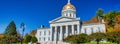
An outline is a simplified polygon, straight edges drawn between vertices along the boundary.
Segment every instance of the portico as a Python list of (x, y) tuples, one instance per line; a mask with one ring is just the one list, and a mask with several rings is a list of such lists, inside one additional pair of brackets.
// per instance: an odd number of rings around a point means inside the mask
[(80, 32), (80, 26), (79, 25), (81, 24), (74, 24), (72, 25), (64, 25), (56, 26), (52, 26), (52, 32), (54, 33), (53, 36), (55, 36), (51, 38), (54, 39), (51, 41), (61, 41), (66, 37), (70, 35), (79, 34)]

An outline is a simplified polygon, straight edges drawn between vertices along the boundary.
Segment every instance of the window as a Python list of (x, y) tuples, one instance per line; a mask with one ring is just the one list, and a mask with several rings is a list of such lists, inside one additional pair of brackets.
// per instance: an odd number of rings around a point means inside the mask
[(98, 31), (101, 32), (100, 29), (100, 27), (98, 27)]
[(70, 16), (71, 18), (71, 14), (70, 12)]
[(50, 32), (49, 30), (49, 34), (50, 36)]
[(87, 33), (86, 28), (84, 29), (85, 33), (86, 35)]
[(93, 27), (91, 27), (91, 33), (93, 33)]
[(50, 41), (50, 37), (48, 37), (48, 41)]
[(45, 38), (44, 36), (44, 40), (45, 42)]
[(39, 41), (41, 41), (41, 38), (39, 38)]
[(40, 34), (41, 36), (41, 32), (40, 30)]
[(46, 31), (44, 31), (44, 35), (46, 35)]

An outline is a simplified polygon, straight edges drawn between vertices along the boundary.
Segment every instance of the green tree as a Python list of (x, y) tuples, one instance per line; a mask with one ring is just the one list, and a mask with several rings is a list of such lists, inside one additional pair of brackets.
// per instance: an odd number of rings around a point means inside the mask
[[(16, 43), (14, 42), (19, 42), (20, 35), (16, 30), (16, 26), (14, 22), (15, 21), (11, 21), (9, 25), (7, 26), (3, 35), (4, 35), (4, 38), (0, 40), (1, 41), (5, 41), (4, 42), (4, 44), (6, 43), (7, 44)], [(2, 42), (2, 43), (3, 43), (3, 42)]]
[(5, 30), (4, 34), (7, 35), (16, 35), (17, 33), (16, 29), (16, 25), (15, 25), (14, 21), (11, 21), (10, 23)]
[(111, 32), (107, 33), (107, 40), (111, 42), (117, 42), (119, 44), (120, 40), (120, 31), (114, 31), (116, 32)]
[(115, 11), (111, 11), (111, 12), (106, 13), (104, 17), (105, 21), (109, 23), (107, 24), (111, 27), (113, 27), (115, 25), (116, 21), (116, 16), (117, 16), (119, 12)]
[(97, 12), (96, 12), (98, 19), (103, 18), (103, 16), (104, 12), (102, 8), (99, 8)]
[(38, 30), (32, 30), (30, 34), (29, 35), (33, 37), (35, 37), (35, 35), (37, 31)]
[(83, 33), (84, 34), (79, 34), (78, 37), (78, 42), (81, 43), (89, 42), (89, 38), (88, 35)]
[(105, 39), (105, 35), (106, 37), (105, 33), (104, 33), (96, 32), (98, 33), (93, 33), (90, 35), (89, 36), (92, 42), (94, 39), (97, 43), (98, 44), (99, 44), (99, 42), (103, 39)]
[(62, 41), (73, 43), (77, 43), (77, 35), (72, 35), (67, 37)]
[(73, 35), (69, 36), (63, 40), (66, 42), (69, 42), (73, 44), (78, 44), (82, 43), (89, 42), (89, 39), (87, 34), (81, 34), (77, 35)]
[(33, 37), (29, 35), (27, 33), (24, 38), (24, 42), (26, 43), (30, 42), (31, 39)]
[(37, 43), (37, 38), (36, 37), (32, 37), (31, 40), (31, 42), (35, 43), (36, 41)]

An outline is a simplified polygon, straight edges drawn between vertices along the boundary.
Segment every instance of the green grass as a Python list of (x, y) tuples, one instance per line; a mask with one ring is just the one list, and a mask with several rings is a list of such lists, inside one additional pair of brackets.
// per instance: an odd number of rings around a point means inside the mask
[[(117, 44), (117, 43), (105, 42), (101, 42), (98, 44)], [(92, 42), (90, 43), (82, 43), (85, 44), (96, 44), (96, 42)]]
[[(22, 43), (11, 43), (14, 44), (20, 44)], [(28, 43), (24, 43), (22, 44), (27, 44)]]

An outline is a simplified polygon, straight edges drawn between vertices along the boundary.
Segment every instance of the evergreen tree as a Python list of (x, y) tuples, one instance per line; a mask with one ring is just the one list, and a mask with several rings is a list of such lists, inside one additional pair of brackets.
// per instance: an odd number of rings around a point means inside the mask
[(13, 35), (17, 34), (15, 22), (14, 24), (14, 21), (10, 22), (10, 23), (5, 30), (4, 34), (7, 35)]
[(102, 8), (99, 8), (97, 12), (96, 12), (98, 19), (103, 18), (103, 15), (104, 13)]
[(5, 37), (0, 41), (4, 41), (3, 44), (10, 44), (15, 43), (21, 41), (18, 39), (22, 39), (21, 38), (20, 34), (16, 31), (16, 26), (14, 22), (15, 21), (11, 21), (9, 25), (7, 26), (5, 30), (4, 35)]

